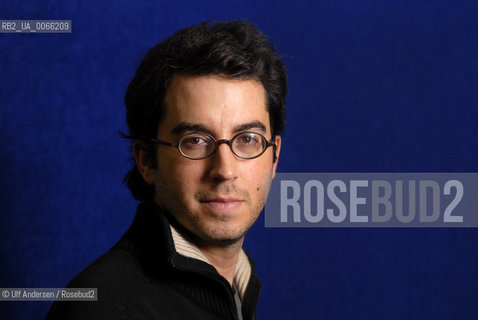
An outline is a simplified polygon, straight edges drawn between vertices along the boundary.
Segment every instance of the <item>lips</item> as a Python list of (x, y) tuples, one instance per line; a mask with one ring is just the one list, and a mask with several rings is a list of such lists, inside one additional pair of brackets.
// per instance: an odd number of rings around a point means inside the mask
[(235, 210), (239, 208), (242, 204), (244, 200), (232, 198), (222, 198), (218, 197), (220, 198), (210, 198), (199, 201), (212, 209), (216, 211), (230, 212)]

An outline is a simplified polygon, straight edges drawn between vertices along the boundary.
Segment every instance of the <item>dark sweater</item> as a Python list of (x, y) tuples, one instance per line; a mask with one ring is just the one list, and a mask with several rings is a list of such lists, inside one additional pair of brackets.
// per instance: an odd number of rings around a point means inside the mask
[[(134, 221), (129, 229), (115, 246), (85, 269), (68, 284), (68, 288), (98, 288), (98, 302), (72, 302), (58, 301), (53, 304), (46, 318), (47, 320), (66, 319), (238, 319), (233, 291), (226, 279), (219, 275), (214, 267), (202, 261), (180, 255), (175, 249), (167, 217), (155, 203), (151, 201), (139, 204)], [(249, 258), (252, 270), (242, 304), (242, 311), (244, 320), (254, 319), (260, 290), (260, 283), (256, 276), (253, 261)]]

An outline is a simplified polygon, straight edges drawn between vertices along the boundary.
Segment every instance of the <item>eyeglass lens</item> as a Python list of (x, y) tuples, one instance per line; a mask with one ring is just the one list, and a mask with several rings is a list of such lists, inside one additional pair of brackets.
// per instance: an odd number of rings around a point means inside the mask
[[(194, 159), (205, 158), (212, 154), (216, 148), (216, 142), (212, 136), (202, 133), (193, 133), (187, 135), (182, 138), (179, 144), (180, 151), (186, 156)], [(245, 132), (235, 136), (231, 141), (231, 149), (238, 157), (245, 158), (251, 158), (257, 156), (263, 152), (266, 146), (266, 140), (261, 134), (250, 132)]]

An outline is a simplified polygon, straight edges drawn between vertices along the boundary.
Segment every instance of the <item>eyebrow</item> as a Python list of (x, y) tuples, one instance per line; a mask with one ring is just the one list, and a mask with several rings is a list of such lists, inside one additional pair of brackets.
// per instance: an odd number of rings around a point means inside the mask
[(258, 121), (251, 121), (253, 122), (246, 123), (235, 127), (233, 131), (235, 133), (252, 129), (257, 129), (263, 133), (266, 133), (266, 127), (262, 122)]
[(212, 131), (208, 129), (205, 125), (199, 123), (197, 124), (185, 122), (182, 122), (173, 128), (171, 131), (174, 135), (179, 135), (184, 133), (188, 131), (195, 131), (204, 132), (208, 133), (212, 135)]
[[(194, 131), (203, 132), (213, 135), (212, 130), (205, 125), (200, 123), (195, 123), (183, 122), (175, 126), (170, 132), (175, 135), (180, 135), (186, 132), (190, 131)], [(255, 120), (257, 121), (253, 121), (239, 125), (233, 128), (233, 133), (237, 133), (242, 131), (246, 131), (252, 129), (256, 129), (262, 132), (262, 133), (266, 133), (266, 126), (262, 122)]]

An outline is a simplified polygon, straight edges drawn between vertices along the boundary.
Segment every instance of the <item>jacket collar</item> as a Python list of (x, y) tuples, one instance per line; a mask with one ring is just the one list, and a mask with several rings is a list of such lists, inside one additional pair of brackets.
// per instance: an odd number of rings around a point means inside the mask
[[(191, 271), (211, 273), (218, 275), (217, 270), (211, 265), (206, 257), (197, 246), (192, 243), (184, 230), (172, 216), (165, 211), (153, 201), (146, 201), (139, 204), (136, 215), (130, 228), (117, 245), (126, 249), (138, 257), (140, 261), (144, 261), (144, 267), (147, 272), (154, 274), (159, 271), (164, 264), (165, 259), (170, 266), (177, 267)], [(255, 274), (254, 264), (245, 251), (241, 249), (235, 271), (234, 283), (238, 290), (242, 299), (244, 299), (248, 286), (251, 281), (256, 283), (260, 288), (259, 282)]]
[[(177, 229), (170, 224), (170, 228), (173, 241), (176, 252), (181, 255), (190, 258), (199, 260), (211, 265), (207, 258), (197, 246), (187, 239), (185, 235), (181, 234)], [(251, 274), (251, 265), (247, 256), (242, 248), (239, 254), (238, 259), (235, 270), (234, 279), (234, 284), (238, 290), (242, 300), (244, 298), (245, 293)]]

